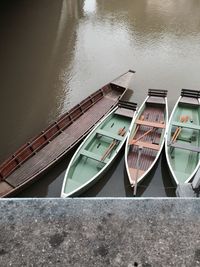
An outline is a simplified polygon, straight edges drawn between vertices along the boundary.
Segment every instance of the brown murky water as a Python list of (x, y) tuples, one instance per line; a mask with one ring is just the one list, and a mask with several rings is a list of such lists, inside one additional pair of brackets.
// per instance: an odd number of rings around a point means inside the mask
[[(18, 147), (40, 131), (64, 112), (104, 84), (129, 69), (136, 70), (135, 78), (130, 86), (135, 92), (129, 99), (142, 104), (148, 88), (161, 88), (169, 90), (169, 106), (171, 110), (182, 88), (200, 88), (200, 0), (194, 0), (88, 0), (63, 0), (17, 1), (1, 0), (0, 5), (0, 87), (0, 119), (1, 123), (0, 142), (0, 161), (4, 160), (9, 154), (15, 151)], [(111, 169), (106, 178), (86, 193), (85, 196), (131, 196), (124, 169), (123, 152), (119, 156), (119, 164)], [(19, 195), (23, 197), (30, 196), (52, 197), (59, 196), (65, 169), (70, 158), (69, 156), (49, 172), (39, 181)], [(168, 176), (166, 162), (163, 154), (160, 161), (152, 173), (140, 187), (139, 195), (146, 196), (173, 196), (174, 192), (171, 181)]]

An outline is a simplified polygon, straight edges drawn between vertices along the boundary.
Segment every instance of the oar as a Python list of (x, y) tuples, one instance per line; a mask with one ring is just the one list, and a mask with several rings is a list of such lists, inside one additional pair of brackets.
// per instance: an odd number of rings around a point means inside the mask
[[(113, 141), (107, 149), (101, 159), (102, 162), (111, 152), (115, 146), (119, 141), (115, 140), (113, 140)], [(123, 136), (125, 136), (123, 135), (127, 132), (124, 130), (118, 135)]]
[[(115, 146), (118, 142), (117, 140), (113, 140), (112, 142), (106, 150), (101, 158), (101, 161), (103, 161), (111, 152)], [(118, 135), (123, 136), (124, 136), (125, 132), (126, 134), (125, 127), (124, 127), (120, 129), (119, 128)]]
[(135, 144), (136, 143), (144, 137), (154, 130), (154, 126), (153, 128), (144, 133), (144, 134), (136, 139), (131, 141), (131, 145)]
[(135, 182), (133, 196), (135, 197), (136, 196), (137, 188), (137, 183), (139, 171), (139, 166), (140, 160), (142, 149), (141, 145), (140, 147), (139, 145), (139, 150), (136, 164), (136, 168), (137, 170), (136, 171)]
[[(177, 127), (172, 137), (171, 142), (173, 142), (173, 141), (177, 135), (177, 134), (180, 129), (180, 127)], [(181, 122), (184, 122), (185, 118), (185, 116), (181, 116), (180, 119)]]
[[(173, 136), (172, 137), (171, 142), (174, 143), (177, 139), (182, 129), (182, 127), (177, 127), (177, 128)], [(180, 120), (182, 123), (186, 123), (188, 121), (189, 117), (190, 116), (182, 116), (181, 115)]]

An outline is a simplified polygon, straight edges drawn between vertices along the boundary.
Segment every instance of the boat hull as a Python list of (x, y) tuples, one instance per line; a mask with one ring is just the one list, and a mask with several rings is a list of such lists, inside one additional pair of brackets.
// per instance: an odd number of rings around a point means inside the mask
[(63, 115), (55, 122), (37, 136), (24, 145), (5, 161), (0, 166), (0, 197), (5, 197), (12, 196), (21, 191), (35, 181), (41, 178), (43, 174), (60, 160), (78, 144), (99, 121), (104, 116), (112, 109), (116, 106), (119, 100), (125, 93), (128, 87), (130, 81), (135, 71), (128, 71), (92, 94), (69, 111)]
[(182, 183), (187, 183), (191, 181), (198, 168), (200, 164), (199, 160), (199, 156), (200, 148), (199, 150), (200, 140), (199, 136), (200, 124), (200, 111), (198, 95), (194, 94), (190, 95), (191, 91), (193, 94), (195, 91), (186, 90), (188, 96), (185, 96), (185, 90), (183, 89), (181, 95), (175, 105), (170, 118), (167, 133), (165, 146), (165, 150), (167, 162), (169, 167), (170, 173), (174, 181), (175, 185)]
[[(133, 111), (126, 111), (122, 108), (117, 107), (100, 122), (87, 137), (81, 145), (77, 150), (68, 166), (64, 179), (61, 193), (61, 197), (77, 196), (85, 191), (100, 179), (107, 171), (115, 160), (125, 141), (127, 137), (129, 130), (130, 125), (134, 115)], [(127, 115), (122, 114), (125, 112)]]
[(168, 108), (166, 95), (167, 91), (161, 89), (161, 94), (157, 96), (157, 90), (155, 90), (155, 96), (150, 95), (150, 90), (149, 95), (145, 100), (139, 110), (134, 122), (131, 127), (131, 131), (127, 139), (125, 153), (125, 163), (128, 176), (131, 187), (134, 187), (142, 181), (152, 169), (157, 161), (161, 153), (164, 143), (164, 137), (165, 137), (168, 119)]

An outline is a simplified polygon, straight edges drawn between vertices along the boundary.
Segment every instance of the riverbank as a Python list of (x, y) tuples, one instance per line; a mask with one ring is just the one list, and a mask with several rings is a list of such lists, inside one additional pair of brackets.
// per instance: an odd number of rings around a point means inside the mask
[(139, 199), (135, 198), (109, 199), (83, 199), (5, 199), (0, 201), (0, 209), (1, 213), (0, 224), (1, 229), (0, 266), (109, 266), (143, 266), (147, 267), (154, 266), (199, 266), (200, 260), (199, 232), (200, 218), (200, 207), (198, 199)]

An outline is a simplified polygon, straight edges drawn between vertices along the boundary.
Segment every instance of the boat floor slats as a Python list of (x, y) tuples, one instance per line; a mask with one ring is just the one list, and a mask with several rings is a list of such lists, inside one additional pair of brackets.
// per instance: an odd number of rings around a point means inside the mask
[(165, 128), (165, 124), (163, 123), (159, 123), (151, 121), (137, 120), (136, 119), (136, 124), (141, 125), (152, 127), (159, 128)]
[(92, 152), (85, 150), (83, 150), (79, 153), (82, 155), (94, 160), (99, 162), (106, 163), (110, 160), (106, 158), (107, 159), (101, 160), (102, 156), (100, 155), (98, 155)]
[(41, 150), (36, 153), (36, 154), (17, 169), (10, 175), (4, 180), (9, 182), (8, 183), (14, 187), (18, 186), (35, 175), (42, 171), (48, 166), (52, 164), (60, 156), (68, 151), (71, 146), (84, 134), (96, 123), (98, 122), (100, 118), (104, 115), (104, 110), (114, 105), (115, 101), (112, 99), (105, 97), (102, 99), (87, 111), (78, 119), (65, 130), (57, 137)]
[[(135, 177), (134, 175), (134, 171), (137, 167), (138, 152), (139, 146), (140, 144), (142, 148), (139, 165), (139, 169), (144, 172), (150, 167), (158, 153), (159, 152), (157, 148), (158, 148), (163, 130), (164, 129), (156, 128), (147, 135), (142, 138), (143, 139), (138, 140), (137, 144), (138, 145), (133, 145), (129, 147), (129, 152), (127, 156), (127, 159), (129, 170), (132, 169), (130, 173), (131, 177)], [(156, 106), (157, 107), (151, 106), (146, 106), (142, 114), (144, 118), (148, 117), (148, 120), (153, 122), (157, 119), (160, 121), (165, 121), (164, 112), (164, 107)], [(132, 135), (132, 139), (137, 139), (143, 135), (146, 132), (151, 129), (152, 129), (152, 126), (140, 125), (137, 131), (133, 137)], [(139, 172), (138, 179), (141, 175), (141, 173)], [(152, 149), (152, 148), (156, 148), (156, 150)], [(147, 145), (148, 143), (148, 148), (146, 147)], [(150, 146), (154, 146), (152, 147), (150, 148)]]
[(97, 133), (104, 136), (109, 137), (113, 139), (115, 139), (119, 141), (122, 141), (124, 138), (125, 137), (112, 133), (111, 132), (100, 129), (99, 129), (95, 132)]
[(141, 146), (142, 147), (151, 149), (159, 151), (160, 147), (159, 145), (147, 142), (145, 142), (139, 141), (135, 142), (136, 140), (134, 139), (128, 144), (132, 145), (132, 144), (137, 146)]
[(188, 145), (181, 143), (172, 143), (168, 142), (168, 146), (175, 148), (183, 149), (184, 150), (188, 150), (194, 152), (200, 153), (200, 147), (198, 147), (190, 145), (186, 144)]
[(13, 188), (13, 187), (4, 181), (0, 181), (0, 197), (6, 193), (14, 189)]
[(174, 121), (173, 120), (172, 125), (175, 126), (191, 129), (196, 130), (200, 130), (200, 126), (198, 125), (196, 125), (192, 123), (188, 124), (189, 123), (183, 123)]
[[(134, 184), (136, 180), (137, 170), (136, 168), (129, 168), (129, 172), (131, 176), (131, 179), (133, 183)], [(138, 178), (142, 176), (143, 175), (145, 171), (140, 169), (138, 171)]]

